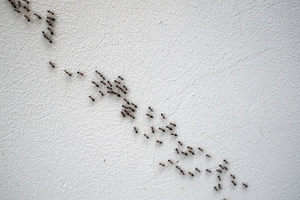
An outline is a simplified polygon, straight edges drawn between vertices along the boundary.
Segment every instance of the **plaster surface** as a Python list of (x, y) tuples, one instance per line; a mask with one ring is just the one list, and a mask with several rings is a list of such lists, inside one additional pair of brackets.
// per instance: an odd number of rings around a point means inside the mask
[[(299, 185), (300, 173), (299, 139), (300, 121), (300, 69), (299, 65), (300, 47), (300, 6), (298, 1), (168, 1), (59, 1), (30, 1), (32, 9), (44, 16), (48, 9), (55, 11), (57, 19), (53, 46), (42, 37), (41, 31), (46, 28), (44, 21), (27, 22), (23, 17), (14, 12), (9, 3), (2, 0), (0, 4), (0, 61), (1, 65), (0, 92), (0, 199), (224, 199), (261, 199), (265, 200), (284, 199), (300, 199)], [(225, 158), (230, 162), (229, 167), (236, 175), (239, 182), (248, 182), (249, 188), (234, 187), (228, 183), (220, 193), (212, 189), (217, 180), (205, 172), (197, 177), (183, 176), (174, 169), (161, 167), (157, 164), (175, 155), (173, 147), (175, 141), (162, 138), (166, 142), (160, 147), (154, 142), (134, 133), (131, 127), (136, 126), (143, 132), (148, 131), (147, 127), (161, 123), (158, 117), (152, 122), (145, 117), (148, 105), (152, 107), (156, 114), (164, 113), (170, 121), (176, 122), (180, 140), (194, 146), (200, 145), (212, 155), (212, 160), (176, 157), (184, 167), (199, 165), (203, 168), (210, 168)], [(115, 98), (97, 96), (94, 103), (87, 97), (98, 93), (90, 82), (97, 78), (96, 69), (112, 79), (121, 74), (130, 90), (128, 97), (139, 106), (135, 121), (121, 118), (120, 111), (121, 101)], [(74, 73), (78, 70), (85, 73), (84, 77), (77, 76), (69, 77), (64, 73), (65, 69)], [(58, 66), (53, 70), (48, 63), (51, 59)]]

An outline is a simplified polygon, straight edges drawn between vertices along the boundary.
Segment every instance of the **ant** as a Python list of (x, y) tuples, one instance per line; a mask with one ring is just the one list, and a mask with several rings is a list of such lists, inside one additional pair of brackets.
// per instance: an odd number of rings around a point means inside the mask
[(153, 109), (150, 107), (147, 108), (152, 112), (153, 112)]
[(176, 124), (172, 123), (169, 124), (176, 127)]
[(222, 173), (222, 171), (218, 169), (216, 169), (217, 172)]
[(171, 135), (175, 136), (176, 138), (177, 136), (177, 134), (171, 133)]
[(221, 190), (222, 188), (221, 189), (221, 184), (218, 184), (219, 189)]
[(179, 152), (178, 148), (174, 149), (176, 150), (177, 154), (179, 154)]
[(54, 21), (55, 21), (55, 18), (51, 17), (47, 17), (47, 19)]
[[(49, 38), (45, 33), (43, 30), (42, 32), (44, 36), (44, 38), (46, 38), (51, 44), (52, 42)], [(25, 14), (24, 16), (26, 16)]]
[(167, 126), (165, 127), (169, 129), (169, 130), (173, 130), (171, 127)]
[(185, 155), (185, 156), (189, 156), (188, 155), (187, 153), (182, 151), (181, 153)]
[(210, 173), (211, 173), (211, 170), (207, 169), (205, 170)]
[(138, 133), (138, 131), (136, 127), (134, 127), (135, 133)]
[(25, 6), (22, 7), (28, 12), (30, 12), (30, 9), (29, 9)]
[(118, 76), (119, 79), (124, 80), (121, 76)]
[(109, 87), (113, 87), (111, 83), (109, 82), (111, 81), (107, 81), (107, 83), (111, 86)]
[(214, 188), (217, 192), (218, 190), (216, 186), (215, 185)]
[(104, 95), (104, 93), (103, 92), (99, 90), (99, 92), (103, 97)]
[(164, 167), (165, 167), (165, 164), (161, 163), (158, 164), (160, 165)]
[(136, 109), (137, 107), (138, 106), (133, 103), (130, 104), (133, 105)]
[(93, 97), (89, 96), (89, 97), (94, 103), (95, 99)]
[(145, 134), (144, 135), (148, 140), (149, 138), (149, 136)]
[(159, 127), (158, 129), (162, 131), (162, 132), (166, 132), (165, 131), (164, 129)]
[(170, 162), (171, 164), (175, 164), (170, 160), (167, 161)]
[(114, 81), (115, 83), (120, 84), (120, 82), (115, 80)]
[(53, 68), (55, 68), (55, 66), (50, 60), (49, 63), (52, 67)]
[(19, 13), (20, 13), (20, 11), (16, 9), (13, 10), (15, 11)]
[(218, 176), (218, 180), (221, 181), (221, 179), (219, 175)]
[(82, 76), (84, 76), (84, 74), (78, 71), (77, 70), (77, 74), (78, 74)]
[(125, 97), (124, 100), (129, 106), (130, 104), (130, 103)]
[(39, 19), (41, 19), (41, 16), (35, 13), (33, 14)]
[(26, 15), (23, 16), (27, 19), (28, 23), (29, 22), (31, 21), (29, 17)]
[(229, 175), (234, 179), (237, 178), (232, 174)]
[(194, 154), (194, 152), (190, 150), (188, 152), (192, 154), (193, 156)]
[(125, 90), (127, 90), (129, 89), (124, 85), (123, 86)]
[(227, 164), (228, 164), (227, 160), (224, 159), (223, 161)]
[(65, 70), (64, 70), (66, 74), (69, 74), (67, 75), (72, 76), (72, 74)]
[(53, 15), (55, 14), (49, 10), (47, 10), (47, 12)]
[(193, 148), (189, 146), (187, 146), (188, 149), (193, 150)]
[(183, 145), (179, 140), (178, 143), (180, 146), (184, 146)]
[(53, 26), (51, 22), (48, 20), (46, 20), (47, 24), (52, 27)]
[(242, 185), (246, 188), (249, 186), (245, 183), (242, 183)]
[(234, 186), (236, 186), (236, 184), (233, 180), (231, 181)]
[(106, 86), (106, 83), (105, 82), (101, 80), (100, 82), (104, 85)]
[(161, 113), (161, 115), (163, 118), (164, 120), (165, 118), (165, 117), (163, 113)]
[(147, 113), (146, 115), (151, 118), (153, 118), (153, 116)]
[(122, 110), (121, 112), (122, 116), (125, 117), (126, 117), (124, 112)]
[(99, 87), (99, 85), (94, 81), (91, 82), (97, 87)]
[(210, 158), (212, 157), (208, 154), (206, 154), (206, 157)]
[(25, 0), (22, 1), (27, 2), (25, 3), (29, 4), (29, 1)]
[(162, 144), (162, 141), (156, 140), (156, 142)]
[(48, 27), (47, 29), (48, 29), (51, 35), (54, 35), (53, 31)]
[(193, 178), (194, 176), (194, 174), (189, 171), (188, 174), (190, 174)]
[(194, 169), (198, 172), (199, 172), (201, 171), (197, 168)]
[(153, 126), (151, 126), (152, 133), (156, 132), (155, 131)]
[(198, 146), (198, 151), (199, 149), (202, 153), (203, 151), (203, 149), (199, 147)]

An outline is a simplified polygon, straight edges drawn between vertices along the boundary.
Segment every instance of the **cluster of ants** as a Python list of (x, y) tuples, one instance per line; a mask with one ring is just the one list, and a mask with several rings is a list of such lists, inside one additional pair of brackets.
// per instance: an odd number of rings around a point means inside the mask
[[(8, 1), (11, 5), (13, 7), (14, 11), (24, 16), (24, 17), (28, 22), (32, 22), (33, 20), (33, 16), (38, 20), (41, 20), (43, 17), (40, 15), (34, 12), (31, 12), (30, 3), (28, 0), (22, 0), (22, 2), (20, 1), (8, 0)], [(54, 34), (53, 28), (56, 20), (54, 17), (55, 14), (52, 11), (48, 10), (47, 9), (48, 16), (46, 16), (46, 20), (45, 21), (48, 25), (47, 30), (49, 33), (44, 32), (46, 31), (42, 31), (42, 33), (45, 39), (47, 39), (52, 45), (52, 38)], [(33, 15), (32, 17), (31, 14)]]
[[(128, 89), (124, 82), (123, 77), (119, 76), (113, 81), (109, 81), (103, 74), (96, 70), (95, 72), (99, 77), (99, 79), (90, 82), (98, 89), (99, 93), (102, 97), (106, 95), (115, 96), (123, 101), (120, 112), (123, 118), (129, 118), (132, 120), (136, 120), (135, 114), (138, 107), (136, 104), (128, 100), (126, 96), (128, 93)], [(189, 175), (187, 176), (194, 177), (202, 172), (206, 173), (215, 174), (217, 182), (217, 185), (213, 186), (213, 190), (217, 192), (224, 188), (224, 184), (222, 183), (223, 175), (227, 174), (233, 187), (239, 186), (235, 175), (231, 173), (229, 175), (229, 162), (225, 159), (213, 169), (201, 169), (197, 166), (192, 170), (187, 170), (177, 164), (180, 161), (174, 161), (173, 159), (169, 159), (165, 162), (158, 162), (159, 166), (164, 167), (172, 167), (183, 176)], [(205, 152), (202, 147), (194, 147), (186, 145), (180, 140), (176, 140), (178, 145), (174, 149), (174, 154), (178, 156), (196, 156), (197, 154), (204, 155), (207, 159), (211, 159), (211, 155)], [(157, 132), (163, 134), (168, 134), (172, 137), (177, 139), (178, 135), (175, 131), (177, 125), (172, 122), (168, 122), (166, 125), (155, 127), (153, 125), (149, 126), (150, 135), (145, 133), (141, 134), (148, 140), (150, 140), (152, 136), (150, 134), (155, 134)], [(31, 22), (30, 14), (29, 1), (25, 0), (21, 0), (26, 3), (23, 5), (20, 1), (16, 2), (12, 0), (8, 0), (17, 13), (25, 12), (24, 16), (28, 22)], [(48, 34), (42, 31), (44, 37), (51, 43), (53, 38), (49, 37), (54, 35), (52, 28), (55, 22), (54, 13), (48, 10), (46, 19)], [(145, 115), (149, 120), (155, 118), (153, 108), (149, 106)], [(133, 126), (133, 130), (135, 134), (139, 134), (140, 132), (137, 126)], [(159, 139), (155, 139), (156, 144), (163, 145), (164, 141)], [(240, 185), (245, 188), (249, 188), (247, 183), (241, 181)], [(96, 97), (91, 96), (87, 96), (92, 102), (96, 102)], [(167, 119), (164, 113), (160, 113), (161, 120), (167, 120)], [(74, 74), (64, 69), (65, 74), (70, 77)], [(34, 12), (33, 15), (41, 21), (42, 17)], [(49, 60), (49, 64), (52, 68), (56, 68), (55, 64)], [(83, 72), (77, 71), (78, 76), (85, 76)]]

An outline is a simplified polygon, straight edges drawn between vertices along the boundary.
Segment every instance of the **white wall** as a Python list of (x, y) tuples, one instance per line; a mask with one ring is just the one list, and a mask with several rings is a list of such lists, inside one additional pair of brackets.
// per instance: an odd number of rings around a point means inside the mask
[[(0, 61), (1, 65), (0, 144), (0, 199), (224, 199), (300, 199), (299, 187), (300, 174), (299, 137), (300, 122), (299, 113), (300, 94), (299, 87), (300, 76), (299, 59), (300, 25), (299, 2), (295, 1), (164, 1), (89, 1), (31, 1), (30, 8), (44, 17), (49, 8), (56, 13), (56, 21), (54, 44), (50, 45), (43, 37), (41, 31), (46, 28), (45, 22), (36, 20), (30, 23), (12, 9), (8, 1), (1, 0), (0, 10)], [(130, 91), (127, 98), (139, 105), (135, 120), (123, 119), (119, 112), (122, 101), (115, 97), (100, 98), (91, 81), (99, 79), (94, 70), (99, 70), (112, 80), (119, 75), (123, 76)], [(142, 133), (149, 133), (149, 126), (165, 124), (158, 115), (164, 112), (170, 121), (176, 122), (179, 140), (191, 146), (201, 145), (212, 157), (209, 161), (199, 154), (185, 158), (175, 154), (176, 140), (156, 132), (148, 141), (140, 134), (135, 134), (131, 128), (136, 125)], [(196, 167), (214, 169), (225, 157), (229, 161), (230, 171), (222, 175), (222, 190), (216, 193), (212, 187), (217, 183), (216, 172), (199, 174), (193, 178), (187, 175), (183, 176), (172, 165), (164, 168), (157, 164), (168, 159), (179, 160), (179, 164), (187, 170)], [(147, 119), (145, 114), (149, 105), (155, 110), (154, 122)], [(64, 69), (74, 73), (79, 70), (85, 73), (85, 77), (74, 76), (69, 77), (64, 73)], [(228, 175), (231, 171), (237, 178), (238, 186), (233, 188)], [(155, 143), (155, 137), (165, 141), (161, 147)], [(53, 69), (48, 65), (49, 59), (56, 63), (57, 68)], [(240, 185), (243, 180), (250, 187), (245, 189)], [(96, 101), (92, 103), (88, 95), (96, 96)]]

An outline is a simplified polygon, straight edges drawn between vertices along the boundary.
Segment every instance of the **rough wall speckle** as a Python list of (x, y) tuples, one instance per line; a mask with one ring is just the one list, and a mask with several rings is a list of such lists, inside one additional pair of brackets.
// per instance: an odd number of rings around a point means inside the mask
[[(298, 181), (300, 177), (299, 135), (300, 125), (300, 69), (299, 65), (300, 53), (300, 6), (297, 1), (265, 1), (261, 2), (213, 1), (94, 1), (31, 1), (31, 8), (46, 16), (48, 9), (55, 11), (57, 20), (52, 46), (43, 38), (41, 31), (47, 27), (43, 21), (28, 22), (13, 11), (8, 1), (2, 0), (0, 8), (0, 61), (1, 65), (0, 140), (0, 199), (224, 199), (299, 199)], [(181, 139), (192, 145), (202, 145), (214, 158), (211, 162), (199, 158), (201, 168), (210, 168), (224, 158), (230, 161), (230, 167), (237, 175), (237, 181), (246, 180), (250, 187), (246, 189), (230, 185), (216, 193), (212, 187), (218, 181), (206, 172), (196, 177), (184, 176), (170, 168), (163, 168), (157, 164), (175, 153), (169, 149), (175, 141), (169, 141), (161, 147), (133, 132), (132, 126), (138, 126), (143, 133), (147, 131), (146, 127), (152, 124), (157, 125), (158, 121), (151, 122), (144, 116), (149, 105), (158, 113), (162, 112), (177, 124), (177, 131)], [(97, 94), (88, 77), (96, 78), (95, 69), (110, 77), (123, 76), (130, 91), (128, 96), (140, 106), (136, 115), (141, 119), (136, 122), (123, 119), (119, 111), (120, 104), (117, 98), (102, 98), (98, 96), (94, 104), (87, 96)], [(70, 78), (64, 73), (65, 69), (73, 72), (82, 71), (87, 76)], [(181, 159), (185, 168), (196, 163), (195, 159)], [(56, 70), (49, 68), (48, 60), (53, 60), (57, 66)]]

